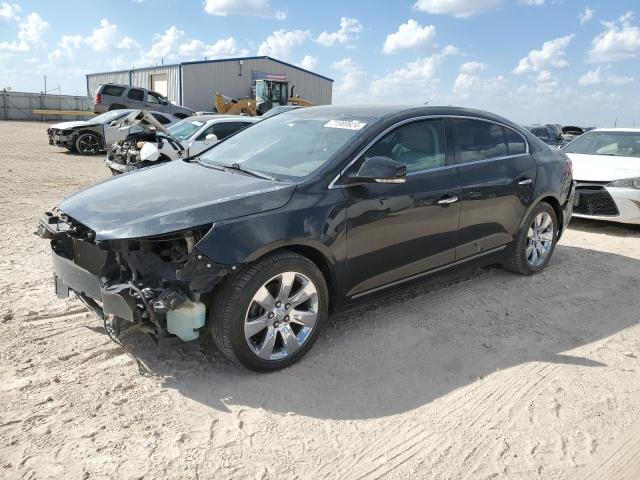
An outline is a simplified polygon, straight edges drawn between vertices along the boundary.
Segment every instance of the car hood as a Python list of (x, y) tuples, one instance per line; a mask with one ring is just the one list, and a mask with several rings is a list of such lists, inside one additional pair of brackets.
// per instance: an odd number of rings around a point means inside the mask
[(145, 130), (149, 130), (151, 126), (155, 128), (157, 132), (168, 134), (168, 132), (162, 124), (160, 124), (152, 114), (144, 110), (135, 110), (125, 117), (112, 125), (114, 128), (130, 128), (139, 125)]
[(94, 231), (96, 240), (109, 240), (148, 237), (210, 224), (229, 219), (258, 213), (282, 207), (289, 201), (295, 188), (292, 184), (258, 178), (243, 173), (204, 166), (196, 162), (174, 161), (157, 166), (118, 176), (80, 191), (65, 199), (59, 206), (59, 210)]
[(574, 178), (578, 181), (600, 181), (602, 182), (630, 178), (640, 177), (640, 158), (581, 154), (571, 153), (567, 153), (573, 164)]
[(63, 130), (76, 128), (90, 126), (95, 125), (89, 121), (71, 121), (67, 122), (63, 122), (52, 125), (48, 128)]

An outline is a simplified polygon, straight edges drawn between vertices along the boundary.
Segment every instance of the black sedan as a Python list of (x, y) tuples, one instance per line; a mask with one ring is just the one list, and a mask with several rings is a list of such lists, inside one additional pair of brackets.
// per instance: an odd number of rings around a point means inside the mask
[(274, 370), (294, 363), (310, 349), (330, 311), (355, 299), (482, 257), (496, 256), (507, 269), (528, 276), (547, 267), (556, 244), (571, 217), (573, 186), (570, 162), (562, 151), (551, 149), (526, 130), (505, 119), (482, 111), (441, 107), (347, 107), (329, 106), (300, 109), (274, 116), (228, 138), (196, 158), (173, 162), (118, 177), (73, 194), (40, 220), (39, 234), (51, 240), (56, 293), (64, 297), (71, 291), (106, 322), (113, 318), (114, 327), (135, 326), (162, 339), (174, 335), (186, 341), (208, 334), (227, 357), (253, 370)]

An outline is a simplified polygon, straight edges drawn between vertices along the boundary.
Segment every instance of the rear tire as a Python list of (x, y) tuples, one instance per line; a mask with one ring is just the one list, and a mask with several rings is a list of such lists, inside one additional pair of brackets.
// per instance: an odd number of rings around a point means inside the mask
[(546, 268), (554, 252), (558, 237), (558, 227), (556, 215), (554, 210), (547, 202), (540, 202), (529, 215), (510, 246), (503, 263), (504, 268), (512, 272), (524, 275), (532, 275), (538, 273)]
[(317, 339), (321, 327), (328, 315), (329, 296), (325, 279), (318, 267), (307, 258), (292, 252), (284, 251), (266, 256), (228, 278), (218, 288), (210, 305), (208, 327), (211, 336), (218, 349), (230, 360), (254, 371), (273, 371), (289, 366), (305, 355)]

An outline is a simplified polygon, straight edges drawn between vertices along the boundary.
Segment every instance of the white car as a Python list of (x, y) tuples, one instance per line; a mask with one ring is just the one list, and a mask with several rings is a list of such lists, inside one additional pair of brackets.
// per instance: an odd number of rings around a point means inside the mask
[[(133, 124), (126, 128), (122, 128), (121, 122), (137, 110), (125, 109), (111, 111), (94, 117), (85, 121), (74, 121), (58, 123), (49, 127), (47, 131), (49, 144), (69, 149), (85, 155), (96, 154), (101, 151), (109, 149), (114, 142), (125, 139), (130, 133), (144, 131), (145, 125)], [(180, 120), (169, 114), (158, 112), (149, 112), (159, 125), (168, 126)]]
[(124, 141), (116, 142), (108, 153), (106, 165), (114, 174), (121, 173), (163, 162), (195, 156), (232, 134), (262, 119), (258, 117), (253, 117), (233, 115), (203, 115), (189, 117), (171, 126), (162, 132), (158, 130), (154, 133), (142, 133), (129, 135)]
[(600, 129), (589, 131), (562, 148), (572, 161), (573, 165), (574, 178), (577, 184), (574, 203), (573, 216), (631, 224), (640, 224), (640, 129)]

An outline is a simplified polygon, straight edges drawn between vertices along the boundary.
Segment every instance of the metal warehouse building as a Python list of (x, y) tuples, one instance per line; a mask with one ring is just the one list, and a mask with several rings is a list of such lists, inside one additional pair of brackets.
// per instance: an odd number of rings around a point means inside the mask
[(283, 76), (289, 83), (289, 87), (294, 86), (294, 94), (310, 101), (317, 105), (331, 104), (332, 98), (332, 90), (333, 80), (288, 63), (267, 56), (187, 62), (177, 64), (91, 74), (86, 75), (88, 95), (93, 95), (101, 84), (116, 83), (143, 87), (165, 95), (169, 100), (197, 111), (214, 111), (214, 93), (219, 92), (225, 96), (235, 98), (244, 98), (253, 96), (251, 88), (256, 79), (263, 79), (269, 76)]

